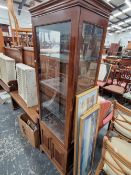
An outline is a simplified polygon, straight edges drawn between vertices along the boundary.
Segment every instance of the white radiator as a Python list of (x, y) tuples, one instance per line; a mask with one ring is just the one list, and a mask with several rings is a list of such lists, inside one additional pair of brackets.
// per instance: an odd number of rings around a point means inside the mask
[(16, 75), (15, 64), (15, 60), (2, 54), (0, 54), (0, 77), (5, 84), (8, 84), (9, 81), (16, 80)]
[(27, 105), (27, 107), (31, 107), (37, 105), (38, 103), (37, 93), (36, 80), (36, 76), (35, 69), (31, 67), (21, 63), (17, 63), (19, 64), (16, 64), (17, 77), (18, 87), (18, 92), (20, 96), (21, 96), (26, 103)]

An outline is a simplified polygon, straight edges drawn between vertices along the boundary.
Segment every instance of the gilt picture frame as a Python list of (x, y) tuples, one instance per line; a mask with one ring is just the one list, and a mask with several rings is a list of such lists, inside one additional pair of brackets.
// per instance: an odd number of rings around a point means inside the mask
[(98, 127), (99, 115), (100, 107), (98, 104), (90, 110), (80, 118), (80, 129), (79, 146), (78, 164), (78, 175), (90, 175), (92, 172), (92, 168), (94, 157), (95, 148), (96, 144), (96, 140), (98, 131)]
[(73, 175), (77, 175), (78, 173), (78, 159), (79, 143), (80, 127), (80, 120), (81, 116), (82, 116), (90, 109), (97, 104), (98, 98), (98, 88), (97, 86), (84, 92), (76, 96), (76, 100), (75, 115), (75, 128), (74, 149), (74, 162)]

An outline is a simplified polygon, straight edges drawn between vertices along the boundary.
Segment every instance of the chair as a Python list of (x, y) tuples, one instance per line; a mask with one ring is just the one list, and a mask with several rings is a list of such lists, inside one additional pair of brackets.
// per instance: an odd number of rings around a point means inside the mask
[(112, 109), (112, 102), (103, 98), (104, 97), (99, 96), (98, 98), (98, 102), (100, 105), (100, 111), (99, 126), (99, 130), (105, 126), (109, 121), (110, 123), (111, 118), (112, 120), (112, 114), (113, 116), (112, 112), (113, 114)]
[(131, 83), (129, 83), (128, 86), (127, 92), (123, 94), (123, 99), (124, 97), (127, 101), (131, 102)]
[(111, 132), (112, 131), (118, 134), (119, 137), (124, 139), (129, 142), (131, 142), (131, 110), (127, 108), (126, 108), (120, 104), (116, 101), (114, 101), (114, 107), (112, 120), (111, 120), (109, 128), (107, 135), (109, 135)]
[(99, 175), (102, 171), (108, 175), (131, 175), (131, 153), (130, 155), (131, 148), (131, 144), (126, 141), (121, 139), (117, 137), (113, 137), (110, 139), (106, 136), (105, 135), (103, 143), (102, 156), (99, 164), (96, 170), (95, 175)]
[(101, 63), (99, 73), (97, 84), (100, 88), (105, 86), (107, 84), (109, 76), (111, 71), (111, 67), (113, 67), (109, 64)]
[(127, 69), (118, 69), (114, 72), (116, 72), (116, 75), (114, 77), (113, 83), (110, 85), (103, 87), (103, 90), (105, 90), (114, 94), (120, 95), (121, 98), (126, 91), (128, 83), (130, 83), (131, 81), (131, 71)]

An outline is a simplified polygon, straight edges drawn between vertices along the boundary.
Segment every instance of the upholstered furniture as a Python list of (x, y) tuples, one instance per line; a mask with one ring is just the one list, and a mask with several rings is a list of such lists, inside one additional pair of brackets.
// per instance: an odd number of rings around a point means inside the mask
[(131, 92), (126, 92), (128, 93), (124, 93), (123, 96), (124, 98), (131, 101)]
[(99, 126), (99, 130), (103, 127), (110, 121), (111, 121), (113, 113), (112, 110), (112, 105), (111, 101), (107, 100), (100, 96), (98, 98), (98, 102), (100, 105), (100, 111)]
[(103, 171), (108, 175), (130, 175), (131, 173), (131, 153), (130, 155), (131, 147), (131, 143), (128, 142), (124, 140), (117, 137), (113, 137), (109, 140), (106, 136), (104, 138), (102, 154), (102, 157), (98, 166), (96, 170), (95, 175), (99, 175), (101, 171)]
[(112, 131), (117, 133), (120, 138), (123, 138), (128, 141), (131, 142), (131, 110), (127, 108), (126, 108), (118, 103), (118, 102), (115, 101), (114, 104), (114, 108), (113, 115), (110, 125), (108, 133), (108, 136), (111, 131)]
[(126, 91), (128, 83), (129, 83), (131, 82), (130, 78), (131, 80), (131, 71), (127, 69), (118, 69), (115, 71), (116, 75), (114, 76), (113, 83), (110, 85), (103, 87), (103, 89), (114, 94), (120, 95), (122, 96)]
[(129, 85), (128, 83), (128, 88), (127, 92), (123, 94), (123, 97), (130, 102), (131, 102), (131, 82)]

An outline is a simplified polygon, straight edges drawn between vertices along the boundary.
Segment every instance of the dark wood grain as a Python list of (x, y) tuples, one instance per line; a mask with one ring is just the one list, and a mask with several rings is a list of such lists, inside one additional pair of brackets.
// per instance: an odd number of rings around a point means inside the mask
[[(107, 28), (109, 16), (111, 12), (112, 7), (108, 5), (104, 2), (100, 0), (56, 0), (52, 1), (43, 2), (39, 5), (32, 8), (30, 10), (32, 17), (33, 28), (34, 48), (34, 56), (36, 63), (35, 65), (37, 74), (37, 81), (39, 105), (40, 119), (41, 141), (41, 149), (48, 155), (50, 159), (56, 166), (60, 173), (66, 175), (70, 171), (70, 167), (72, 167), (73, 163), (73, 151), (69, 150), (73, 150), (74, 130), (74, 120), (75, 98), (77, 87), (79, 70), (80, 54), (80, 50), (82, 34), (83, 22), (87, 22), (93, 24), (102, 28), (103, 32), (102, 40), (99, 55), (99, 59), (97, 68), (96, 81), (97, 81), (99, 66), (105, 39)], [(40, 80), (43, 79), (47, 72), (46, 71), (45, 64), (49, 59), (52, 68), (55, 64), (59, 64), (59, 60), (54, 58), (49, 57), (40, 55), (40, 45), (37, 34), (36, 29), (37, 27), (46, 25), (59, 23), (64, 22), (68, 22), (66, 21), (71, 21), (71, 36), (69, 46), (70, 44), (69, 51), (69, 60), (68, 65), (66, 69), (68, 72), (68, 81), (66, 101), (66, 111), (64, 135), (64, 142), (61, 142), (57, 136), (46, 124), (42, 119), (42, 112), (41, 103), (42, 99), (41, 92), (45, 90), (43, 86), (41, 90)], [(50, 71), (50, 76), (53, 77), (54, 72)], [(48, 96), (51, 96), (52, 91), (48, 92)], [(45, 89), (48, 91), (51, 89), (47, 88)]]
[(23, 62), (22, 48), (21, 47), (15, 48), (11, 48), (5, 47), (5, 55), (6, 55), (14, 59), (15, 59), (16, 63), (23, 63)]

